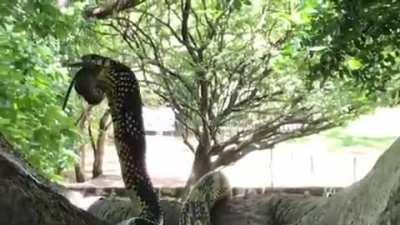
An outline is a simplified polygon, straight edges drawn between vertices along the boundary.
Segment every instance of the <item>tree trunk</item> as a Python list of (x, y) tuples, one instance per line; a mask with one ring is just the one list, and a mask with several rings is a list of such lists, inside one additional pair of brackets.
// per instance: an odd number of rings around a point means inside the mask
[(192, 168), (191, 174), (185, 186), (187, 190), (189, 188), (195, 183), (203, 176), (207, 173), (211, 171), (211, 162), (209, 157), (207, 153), (208, 152), (206, 148), (204, 146), (200, 145), (199, 145), (196, 150), (195, 156)]
[(92, 173), (92, 177), (95, 178), (103, 174), (103, 162), (104, 152), (106, 137), (106, 132), (104, 131), (98, 131), (100, 132), (98, 137), (96, 146), (97, 146), (94, 152), (94, 159)]
[(109, 224), (98, 219), (86, 212), (77, 208), (69, 203), (64, 197), (55, 192), (59, 187), (47, 185), (48, 182), (41, 178), (38, 179), (28, 166), (14, 155), (10, 154), (13, 150), (0, 134), (0, 224), (3, 225), (105, 225)]
[(98, 137), (96, 143), (96, 147), (97, 148), (93, 149), (94, 153), (94, 159), (92, 172), (93, 178), (95, 178), (103, 174), (103, 169), (102, 171), (103, 166), (103, 162), (105, 145), (108, 128), (109, 128), (110, 124), (108, 124), (108, 121), (110, 117), (110, 112), (108, 109), (103, 115), (99, 123), (99, 132)]
[(76, 162), (74, 166), (75, 175), (75, 179), (77, 183), (81, 183), (85, 182), (85, 176), (83, 170), (84, 170), (85, 162), (85, 154), (86, 144), (82, 144), (79, 148), (79, 162)]
[(132, 8), (141, 3), (145, 1), (133, 0), (116, 0), (114, 1), (103, 1), (103, 5), (101, 5), (97, 7), (88, 7), (85, 11), (85, 16), (89, 18), (104, 19), (108, 18), (118, 12), (126, 10), (130, 8)]
[(85, 177), (83, 171), (82, 173), (82, 168), (80, 164), (81, 163), (75, 163), (74, 167), (75, 175), (75, 180), (77, 183), (81, 183), (85, 182)]
[[(74, 168), (75, 170), (75, 174), (76, 182), (79, 183), (85, 182), (85, 177), (83, 171), (85, 167), (86, 154), (85, 149), (86, 151), (86, 143), (84, 143), (79, 147), (79, 151), (78, 153), (80, 161), (79, 163), (75, 163)], [(82, 113), (81, 117), (79, 121), (79, 127), (82, 132), (85, 133), (86, 128), (92, 112), (93, 106), (89, 105), (85, 105), (84, 111)]]
[(215, 216), (214, 224), (227, 224), (236, 225), (251, 224), (296, 225), (385, 225), (400, 224), (400, 137), (379, 159), (373, 168), (364, 179), (338, 192), (330, 198), (311, 198), (275, 195), (269, 198), (264, 198), (256, 197), (248, 200), (242, 199), (233, 199), (216, 208), (213, 212)]

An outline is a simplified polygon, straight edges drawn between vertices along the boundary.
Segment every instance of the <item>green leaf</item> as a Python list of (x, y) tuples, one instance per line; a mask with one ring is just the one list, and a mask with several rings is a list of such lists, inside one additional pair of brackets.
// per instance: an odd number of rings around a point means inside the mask
[(0, 126), (2, 126), (10, 124), (11, 120), (9, 119), (0, 117)]
[(346, 63), (346, 64), (350, 70), (358, 70), (362, 68), (363, 64), (361, 60), (353, 57), (351, 57), (347, 59), (345, 63)]

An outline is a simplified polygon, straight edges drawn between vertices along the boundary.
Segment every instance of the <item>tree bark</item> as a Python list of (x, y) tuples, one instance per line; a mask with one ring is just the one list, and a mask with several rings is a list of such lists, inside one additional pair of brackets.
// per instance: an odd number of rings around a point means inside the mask
[(106, 110), (99, 122), (99, 132), (98, 137), (96, 143), (96, 148), (92, 150), (94, 150), (94, 160), (93, 164), (92, 173), (93, 178), (95, 178), (103, 174), (103, 162), (105, 145), (107, 133), (109, 126), (108, 121), (110, 117), (110, 113), (109, 110)]
[[(137, 216), (139, 213), (138, 209), (133, 209), (132, 206), (131, 199), (127, 198), (122, 198), (115, 197), (111, 198), (101, 199), (93, 204), (88, 210), (91, 214), (97, 217), (110, 223), (111, 224), (115, 224), (121, 221)], [(164, 225), (179, 225), (179, 218), (181, 203), (178, 201), (170, 199), (161, 199), (160, 203), (164, 216)]]
[[(80, 159), (79, 163), (75, 163), (74, 167), (75, 171), (75, 174), (76, 182), (79, 183), (85, 182), (85, 178), (83, 170), (84, 170), (85, 166), (86, 154), (85, 149), (86, 151), (86, 143), (83, 143), (80, 147), (79, 145), (79, 150), (78, 154), (80, 158)], [(92, 105), (85, 105), (81, 116), (79, 120), (78, 119), (79, 125), (79, 127), (82, 132), (85, 133), (86, 128), (90, 119), (93, 107)]]
[(85, 182), (85, 176), (83, 171), (85, 167), (85, 163), (86, 155), (85, 151), (86, 149), (86, 145), (85, 143), (80, 146), (79, 147), (79, 162), (76, 162), (74, 166), (75, 175), (75, 179), (77, 183), (81, 183)]
[(400, 224), (400, 150), (400, 137), (379, 159), (371, 171), (360, 181), (346, 188), (329, 198), (311, 198), (288, 196), (273, 196), (269, 198), (255, 198), (248, 200), (240, 199), (233, 199), (216, 209), (213, 213), (216, 215), (215, 224), (221, 224), (228, 221), (232, 225), (255, 224), (292, 225), (379, 225)]
[(85, 16), (89, 18), (104, 19), (108, 18), (114, 15), (119, 12), (132, 8), (145, 1), (135, 0), (105, 0), (107, 1), (103, 1), (103, 4), (95, 7), (91, 7), (86, 9), (85, 12)]
[(104, 131), (98, 131), (100, 132), (97, 141), (97, 146), (95, 151), (94, 152), (94, 159), (92, 173), (92, 177), (95, 178), (103, 174), (103, 162), (104, 152), (106, 137), (106, 132)]
[(81, 167), (80, 163), (75, 163), (74, 167), (75, 175), (75, 180), (77, 183), (81, 183), (85, 182), (85, 177)]
[[(186, 189), (188, 189), (195, 183), (204, 175), (212, 170), (211, 163), (206, 147), (201, 144), (199, 144), (196, 150), (193, 164), (191, 174), (185, 186)], [(187, 192), (188, 191), (184, 192), (187, 193)]]
[[(288, 194), (281, 195), (277, 194), (270, 195), (260, 194), (254, 195), (234, 197), (228, 200), (222, 200), (212, 209), (211, 220), (213, 225), (245, 225), (249, 224), (254, 225), (287, 225), (299, 218), (308, 210), (312, 209), (316, 200), (321, 198), (315, 197), (305, 197), (304, 195)], [(110, 198), (108, 199), (103, 199), (97, 202), (89, 208), (89, 212), (106, 221), (112, 224), (131, 217), (137, 215), (137, 212), (131, 208), (131, 204), (129, 198)], [(164, 213), (164, 225), (178, 225), (181, 203), (173, 200), (162, 199), (160, 204)], [(302, 208), (302, 211), (290, 212), (294, 207)]]
[(32, 171), (27, 164), (22, 161), (10, 152), (14, 152), (11, 147), (0, 134), (0, 224), (3, 225), (107, 225), (107, 223), (98, 219), (86, 212), (77, 208), (69, 203), (64, 197), (55, 192), (61, 188), (54, 185), (48, 185), (46, 180), (42, 178), (38, 178)]

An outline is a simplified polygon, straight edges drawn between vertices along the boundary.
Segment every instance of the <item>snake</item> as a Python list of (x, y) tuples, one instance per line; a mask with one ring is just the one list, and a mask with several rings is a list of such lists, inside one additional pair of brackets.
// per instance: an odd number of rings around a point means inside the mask
[[(120, 163), (122, 176), (127, 194), (130, 198), (131, 206), (136, 210), (137, 215), (120, 221), (117, 225), (163, 225), (163, 215), (158, 197), (147, 171), (145, 158), (146, 152), (146, 146), (145, 133), (142, 112), (142, 102), (139, 84), (133, 71), (127, 66), (110, 58), (96, 54), (89, 54), (81, 57), (79, 62), (68, 64), (72, 67), (80, 67), (71, 83), (64, 104), (64, 108), (73, 85), (76, 91), (88, 104), (97, 105), (107, 98), (111, 114), (114, 130), (114, 140)], [(187, 198), (182, 205), (179, 221), (179, 225), (211, 225), (210, 212), (217, 201), (229, 195), (229, 183), (223, 174), (217, 171), (205, 175), (193, 186)]]

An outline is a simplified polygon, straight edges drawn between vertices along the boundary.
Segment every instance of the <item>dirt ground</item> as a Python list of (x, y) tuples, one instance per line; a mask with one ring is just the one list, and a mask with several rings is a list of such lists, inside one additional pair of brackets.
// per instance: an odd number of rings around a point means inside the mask
[[(254, 152), (235, 164), (223, 169), (233, 187), (278, 187), (335, 186), (346, 186), (362, 178), (372, 167), (381, 152), (355, 153), (328, 152), (324, 146), (324, 140), (319, 140), (318, 137), (304, 145), (296, 144), (282, 144), (272, 152), (268, 150), (264, 151)], [(156, 135), (147, 137), (147, 155), (146, 160), (149, 173), (156, 187), (176, 187), (183, 186), (190, 173), (193, 159), (193, 155), (178, 138), (174, 137)], [(104, 159), (104, 175), (89, 181), (85, 184), (97, 187), (123, 187), (117, 154), (113, 144), (109, 143), (106, 149)], [(85, 174), (87, 178), (91, 178), (91, 168), (93, 160), (92, 154), (88, 151), (86, 155)]]

